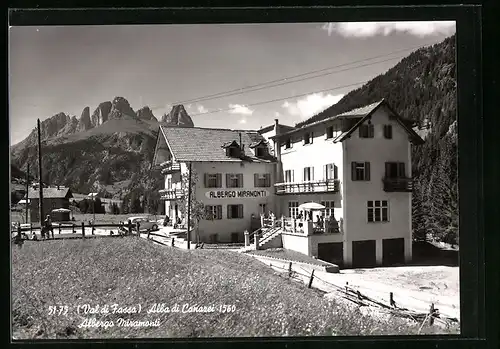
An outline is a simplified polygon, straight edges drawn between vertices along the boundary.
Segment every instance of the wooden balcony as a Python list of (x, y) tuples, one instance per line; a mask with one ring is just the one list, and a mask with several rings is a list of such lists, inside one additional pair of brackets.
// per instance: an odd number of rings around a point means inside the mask
[(180, 165), (180, 163), (170, 161), (166, 161), (160, 165), (161, 170), (161, 174), (167, 174), (177, 172), (181, 170)]
[(319, 193), (338, 193), (340, 190), (340, 181), (337, 179), (329, 179), (327, 180), (308, 181), (289, 183), (279, 183), (275, 184), (276, 195), (298, 194)]
[(183, 195), (183, 191), (180, 189), (162, 189), (164, 190), (159, 190), (160, 198), (162, 200), (163, 200), (167, 201), (180, 199)]
[(383, 180), (384, 187), (384, 191), (389, 192), (412, 192), (413, 186), (413, 181), (411, 178), (407, 178), (403, 177), (396, 178), (384, 177)]

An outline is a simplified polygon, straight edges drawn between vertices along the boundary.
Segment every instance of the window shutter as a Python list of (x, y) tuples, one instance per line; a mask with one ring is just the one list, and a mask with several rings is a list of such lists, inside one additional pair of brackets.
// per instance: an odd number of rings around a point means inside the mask
[(240, 204), (236, 207), (238, 207), (238, 218), (243, 218), (243, 206), (244, 205)]
[(334, 179), (338, 179), (338, 167), (335, 165), (333, 165), (334, 169)]
[(387, 162), (385, 164), (385, 176), (389, 178), (390, 178), (391, 174), (390, 169), (390, 164), (391, 163)]
[(222, 205), (218, 205), (216, 206), (217, 214), (217, 219), (222, 219)]
[(238, 187), (241, 187), (239, 188), (243, 187), (243, 174), (238, 174), (238, 185), (239, 183)]
[(324, 180), (328, 180), (329, 179), (328, 176), (328, 165), (324, 165), (323, 167), (324, 171)]
[(226, 176), (226, 186), (227, 188), (231, 188), (232, 186), (230, 178), (230, 174), (227, 173)]
[(205, 188), (208, 188), (208, 175), (206, 172), (204, 175), (204, 180)]
[(314, 167), (311, 167), (310, 179), (311, 181), (314, 180)]
[(356, 181), (356, 162), (351, 162), (351, 177), (352, 181)]
[(270, 179), (271, 175), (268, 173), (266, 174), (265, 175), (265, 185), (266, 187), (270, 187), (271, 186), (270, 181), (271, 183), (271, 177)]
[(254, 175), (254, 187), (258, 187), (258, 175), (256, 172)]
[(403, 162), (398, 164), (399, 167), (398, 172), (398, 176), (401, 177), (405, 177), (405, 162), (404, 164)]
[(374, 136), (374, 126), (372, 123), (369, 127), (369, 138), (373, 138)]
[(308, 168), (304, 168), (303, 171), (303, 176), (302, 180), (305, 181), (306, 179), (306, 169)]
[(291, 172), (291, 182), (294, 182), (294, 170), (291, 170), (290, 174)]
[(370, 181), (370, 162), (365, 162), (365, 179), (366, 181)]
[(221, 173), (217, 173), (216, 176), (217, 187), (220, 188), (222, 187), (222, 175)]
[(228, 219), (232, 218), (231, 213), (231, 205), (227, 205), (227, 217)]

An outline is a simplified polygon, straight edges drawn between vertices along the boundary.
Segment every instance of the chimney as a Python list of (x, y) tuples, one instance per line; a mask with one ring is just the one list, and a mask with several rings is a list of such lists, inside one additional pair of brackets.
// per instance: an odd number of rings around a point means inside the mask
[(275, 123), (274, 130), (276, 135), (278, 134), (279, 122), (279, 120), (278, 119), (274, 119)]

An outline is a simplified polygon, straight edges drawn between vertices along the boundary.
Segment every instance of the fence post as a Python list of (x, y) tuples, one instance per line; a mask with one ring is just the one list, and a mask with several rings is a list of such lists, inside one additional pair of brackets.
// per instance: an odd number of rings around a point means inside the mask
[(293, 276), (292, 275), (292, 262), (289, 262), (289, 266), (288, 269), (289, 273), (289, 277)]
[(81, 223), (82, 235), (82, 239), (85, 238), (85, 229), (84, 222)]
[(92, 220), (91, 225), (91, 229), (92, 227), (91, 234), (94, 235), (95, 235), (94, 229), (95, 231), (94, 223)]
[(255, 232), (254, 236), (255, 250), (258, 250), (259, 248), (259, 238), (260, 240), (259, 232)]
[(75, 225), (76, 224), (72, 223), (72, 232), (74, 235), (75, 231)]
[(61, 223), (59, 223), (59, 234), (61, 234)]
[(395, 303), (393, 297), (393, 292), (390, 292), (390, 305), (391, 307), (395, 307)]
[(250, 242), (249, 244), (249, 234), (248, 230), (246, 230), (244, 231), (245, 247), (249, 246)]
[(33, 232), (33, 226), (31, 222), (30, 224), (30, 233), (32, 236)]
[(314, 272), (315, 270), (313, 269), (309, 280), (308, 287), (309, 288), (311, 288), (314, 276)]
[(264, 227), (264, 214), (262, 214), (260, 215), (261, 221), (261, 227)]
[(151, 230), (148, 229), (148, 232), (147, 239), (150, 239), (150, 236)]
[(128, 231), (129, 235), (132, 235), (132, 224), (130, 220), (128, 220)]
[(434, 322), (434, 315), (435, 311), (434, 304), (433, 302), (430, 307), (429, 316), (429, 325), (432, 326)]
[(137, 231), (137, 236), (140, 237), (140, 224), (138, 221), (136, 225)]
[(174, 247), (174, 238), (172, 238), (171, 242), (171, 246)]

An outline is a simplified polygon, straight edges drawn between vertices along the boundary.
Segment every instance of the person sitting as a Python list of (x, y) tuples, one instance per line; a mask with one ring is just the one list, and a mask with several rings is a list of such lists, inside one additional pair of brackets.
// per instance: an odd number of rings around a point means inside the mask
[(163, 222), (163, 226), (168, 226), (168, 225), (170, 221), (170, 219), (168, 215), (166, 215), (164, 220)]

